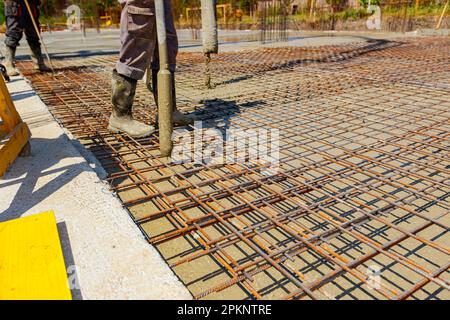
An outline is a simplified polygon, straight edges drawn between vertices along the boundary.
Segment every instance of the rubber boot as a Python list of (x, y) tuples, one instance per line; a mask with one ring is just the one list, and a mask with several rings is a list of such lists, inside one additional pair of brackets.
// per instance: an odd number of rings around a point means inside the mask
[(36, 47), (31, 47), (32, 55), (31, 55), (35, 70), (39, 70), (41, 72), (50, 72), (52, 71), (45, 63), (42, 55), (41, 48), (40, 46)]
[(15, 56), (16, 48), (14, 47), (6, 46), (5, 58), (4, 65), (6, 69), (6, 72), (8, 76), (15, 76), (19, 75), (19, 73), (15, 67)]
[[(185, 126), (190, 125), (194, 123), (194, 118), (192, 115), (188, 115), (181, 112), (177, 109), (176, 104), (175, 76), (173, 71), (171, 73), (172, 88), (173, 104), (173, 121), (175, 126)], [(152, 91), (156, 105), (158, 105), (157, 79), (158, 70), (152, 68)], [(158, 123), (158, 117), (156, 117), (156, 123)]]
[(137, 80), (118, 74), (116, 70), (114, 70), (112, 76), (112, 101), (113, 107), (109, 122), (108, 129), (109, 130), (115, 133), (123, 132), (134, 138), (140, 138), (148, 136), (154, 132), (155, 128), (133, 119), (132, 116), (132, 107), (135, 95), (137, 83)]

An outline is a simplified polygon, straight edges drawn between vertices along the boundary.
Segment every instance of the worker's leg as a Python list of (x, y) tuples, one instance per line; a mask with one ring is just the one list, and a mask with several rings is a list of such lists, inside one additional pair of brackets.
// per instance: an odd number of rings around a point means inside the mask
[[(45, 64), (41, 49), (41, 45), (38, 33), (33, 23), (33, 21), (27, 8), (21, 9), (26, 11), (22, 13), (23, 15), (24, 23), (24, 27), (26, 38), (32, 53), (31, 57), (34, 64), (34, 68), (42, 72), (49, 72), (52, 70)], [(40, 31), (39, 18), (39, 9), (36, 4), (36, 1), (32, 0), (28, 0), (29, 5), (32, 12), (37, 29)]]
[(122, 9), (120, 26), (121, 32), (121, 41), (122, 45), (119, 56), (119, 60), (113, 73), (112, 80), (112, 100), (113, 108), (109, 123), (109, 129), (114, 132), (125, 132), (134, 137), (143, 137), (149, 135), (154, 131), (154, 127), (146, 125), (133, 119), (132, 116), (132, 107), (136, 90), (137, 80), (142, 79), (146, 69), (149, 65), (155, 44), (155, 34), (156, 30), (153, 0), (128, 0)]
[(118, 74), (137, 80), (141, 80), (150, 62), (155, 47), (156, 39), (156, 23), (154, 11), (154, 0), (127, 0), (122, 10), (120, 27), (121, 31), (121, 47), (119, 55), (119, 60), (116, 64), (116, 69)]
[(113, 132), (124, 132), (128, 134), (132, 137), (138, 138), (147, 136), (154, 132), (154, 127), (147, 125), (132, 118), (132, 105), (136, 90), (137, 80), (119, 74), (114, 69), (112, 77), (112, 101), (113, 107), (111, 117), (110, 117), (108, 129)]
[(14, 76), (19, 74), (15, 67), (15, 57), (16, 47), (18, 46), (23, 34), (23, 30), (20, 19), (21, 12), (20, 11), (21, 9), (16, 1), (7, 1), (6, 0), (4, 4), (4, 9), (6, 21), (5, 46), (6, 44), (5, 61), (5, 65), (6, 71), (9, 76)]
[[(166, 31), (167, 39), (168, 55), (169, 69), (171, 73), (173, 106), (174, 113), (173, 114), (173, 120), (175, 125), (180, 125), (180, 126), (192, 124), (194, 121), (193, 117), (182, 113), (177, 109), (176, 104), (175, 76), (176, 62), (176, 58), (178, 51), (178, 40), (171, 8), (171, 1), (164, 1), (164, 7)], [(159, 56), (158, 47), (156, 44), (152, 59), (151, 67), (152, 71), (152, 87), (154, 98), (156, 103), (158, 102), (157, 81), (157, 74), (159, 70)]]

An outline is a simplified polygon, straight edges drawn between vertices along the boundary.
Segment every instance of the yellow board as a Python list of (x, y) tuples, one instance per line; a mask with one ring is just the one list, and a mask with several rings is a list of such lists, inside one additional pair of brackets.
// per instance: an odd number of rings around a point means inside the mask
[(71, 293), (69, 289), (65, 266), (54, 214), (53, 211), (46, 212), (0, 223), (0, 299), (19, 299), (23, 300), (48, 299), (66, 300), (71, 299)]

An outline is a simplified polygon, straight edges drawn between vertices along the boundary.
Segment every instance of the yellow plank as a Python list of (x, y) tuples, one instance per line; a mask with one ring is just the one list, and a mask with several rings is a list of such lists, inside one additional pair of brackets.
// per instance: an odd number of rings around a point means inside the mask
[(22, 149), (28, 141), (31, 135), (28, 127), (25, 123), (21, 122), (16, 126), (12, 132), (7, 135), (4, 139), (0, 141), (0, 177), (3, 175), (9, 166), (17, 157)]
[(14, 300), (19, 299), (27, 300), (42, 299), (50, 299), (67, 300), (71, 298), (60, 242), (53, 211), (42, 213), (0, 223), (0, 299)]

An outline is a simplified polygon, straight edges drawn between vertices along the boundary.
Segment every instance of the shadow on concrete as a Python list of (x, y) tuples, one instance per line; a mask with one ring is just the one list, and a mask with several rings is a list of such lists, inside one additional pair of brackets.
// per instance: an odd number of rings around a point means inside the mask
[(78, 274), (71, 247), (70, 240), (65, 221), (57, 223), (57, 227), (60, 239), (64, 260), (65, 265), (67, 273), (68, 282), (69, 284), (73, 300), (83, 300), (80, 288), (80, 284)]
[[(39, 138), (30, 140), (31, 146), (31, 156), (23, 158), (16, 159), (0, 182), (0, 189), (16, 185), (20, 185), (14, 197), (9, 206), (5, 211), (0, 213), (0, 221), (4, 221), (20, 217), (29, 210), (57, 191), (88, 168), (82, 163), (84, 162), (66, 165), (60, 165), (61, 160), (77, 155), (75, 154), (71, 155), (68, 151), (60, 150), (64, 147), (55, 147), (55, 144), (68, 144), (68, 138), (63, 134), (55, 139), (45, 139)], [(46, 179), (50, 180), (44, 185), (42, 179)], [(53, 174), (52, 178), (46, 177)]]
[(36, 95), (37, 94), (33, 91), (31, 90), (27, 90), (25, 91), (15, 92), (10, 94), (12, 99), (15, 101), (16, 101), (28, 98)]
[(41, 110), (37, 111), (27, 111), (21, 112), (21, 115), (22, 119), (28, 126), (31, 129), (39, 128), (47, 125), (53, 122), (54, 120), (47, 110)]
[(223, 132), (229, 129), (231, 125), (231, 119), (235, 116), (240, 114), (243, 109), (252, 108), (258, 107), (264, 104), (265, 102), (261, 100), (249, 101), (238, 104), (235, 100), (210, 99), (202, 101), (203, 107), (197, 109), (195, 113), (196, 118), (202, 121), (204, 121), (203, 128), (213, 128), (218, 129)]

